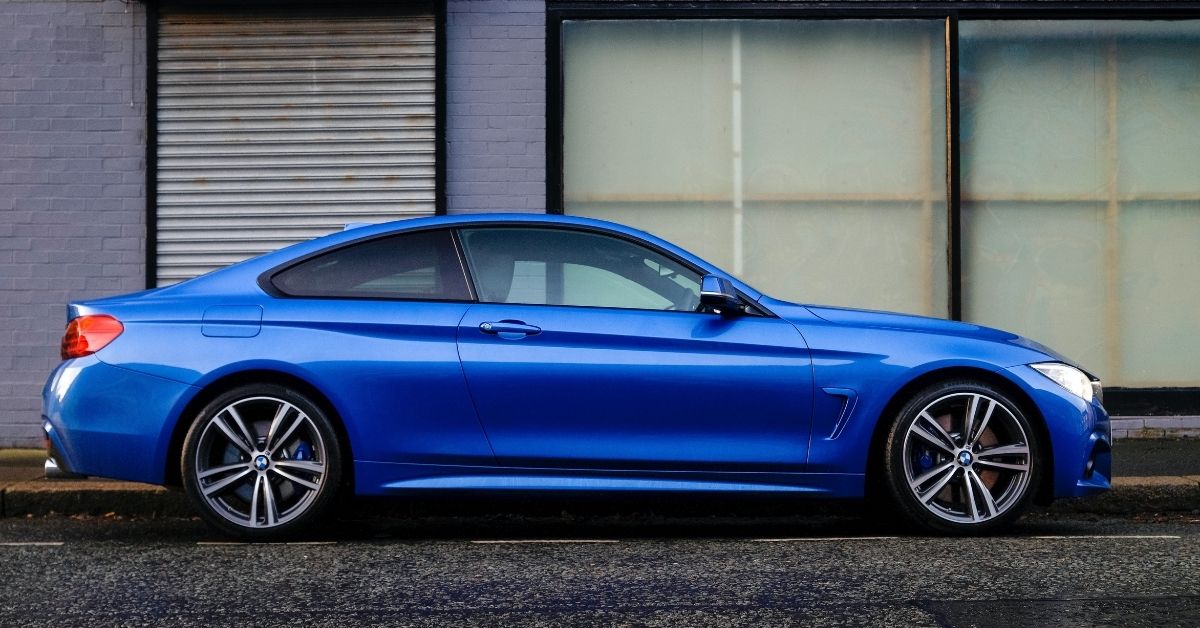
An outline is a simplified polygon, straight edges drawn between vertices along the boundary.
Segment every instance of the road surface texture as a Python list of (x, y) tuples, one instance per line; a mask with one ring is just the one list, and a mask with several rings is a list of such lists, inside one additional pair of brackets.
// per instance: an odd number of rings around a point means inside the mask
[(498, 515), (421, 513), (415, 517), (369, 517), (342, 519), (303, 543), (254, 545), (229, 543), (192, 518), (140, 520), (111, 517), (0, 518), (0, 626), (432, 626), (436, 625), (629, 626), (1188, 626), (1200, 625), (1200, 513), (1114, 517), (1032, 514), (1002, 537), (954, 539), (911, 536), (856, 516), (832, 515), (729, 517), (675, 511), (666, 516), (613, 513), (586, 507), (577, 514), (548, 514), (539, 506), (532, 512)]

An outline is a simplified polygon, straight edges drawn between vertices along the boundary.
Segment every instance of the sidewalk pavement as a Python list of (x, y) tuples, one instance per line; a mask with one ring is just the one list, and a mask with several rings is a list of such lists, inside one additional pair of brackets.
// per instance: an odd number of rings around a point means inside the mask
[[(44, 451), (32, 449), (0, 449), (0, 516), (84, 515), (161, 516), (189, 516), (193, 514), (181, 491), (139, 483), (94, 479), (45, 479), (43, 473)], [(1200, 512), (1200, 439), (1119, 440), (1114, 446), (1114, 489), (1102, 495), (1079, 499), (1059, 500), (1048, 510), (1055, 512), (1121, 514), (1172, 512)]]

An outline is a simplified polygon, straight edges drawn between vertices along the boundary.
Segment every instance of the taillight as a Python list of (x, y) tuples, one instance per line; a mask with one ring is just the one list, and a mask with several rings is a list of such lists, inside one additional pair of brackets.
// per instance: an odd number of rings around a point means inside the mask
[(108, 315), (86, 315), (74, 319), (69, 322), (61, 342), (60, 353), (63, 360), (89, 355), (107, 346), (123, 332), (123, 324), (113, 317)]

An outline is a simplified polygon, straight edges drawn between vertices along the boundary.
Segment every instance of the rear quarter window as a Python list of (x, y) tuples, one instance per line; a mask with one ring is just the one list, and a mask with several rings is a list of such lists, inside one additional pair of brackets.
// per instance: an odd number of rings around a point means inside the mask
[(454, 247), (451, 233), (447, 230), (435, 230), (392, 236), (349, 245), (303, 261), (274, 275), (270, 281), (276, 289), (288, 296), (337, 298), (375, 298), (437, 300), (467, 300), (471, 298), (462, 266)]

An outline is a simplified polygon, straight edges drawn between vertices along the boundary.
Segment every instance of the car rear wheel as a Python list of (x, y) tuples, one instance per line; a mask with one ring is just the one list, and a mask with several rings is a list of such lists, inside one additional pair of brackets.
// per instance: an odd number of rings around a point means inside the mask
[(944, 382), (921, 391), (904, 406), (892, 427), (885, 445), (885, 473), (891, 500), (908, 521), (921, 530), (949, 534), (976, 534), (994, 531), (1011, 523), (1026, 510), (1041, 479), (1042, 456), (1037, 433), (1014, 400), (992, 385), (973, 381)]
[(315, 403), (296, 391), (278, 385), (251, 385), (237, 388), (214, 399), (196, 417), (186, 437), (181, 461), (184, 487), (189, 498), (206, 522), (226, 534), (249, 540), (265, 540), (291, 536), (316, 522), (332, 506), (341, 478), (342, 459), (339, 443), (331, 421)]

